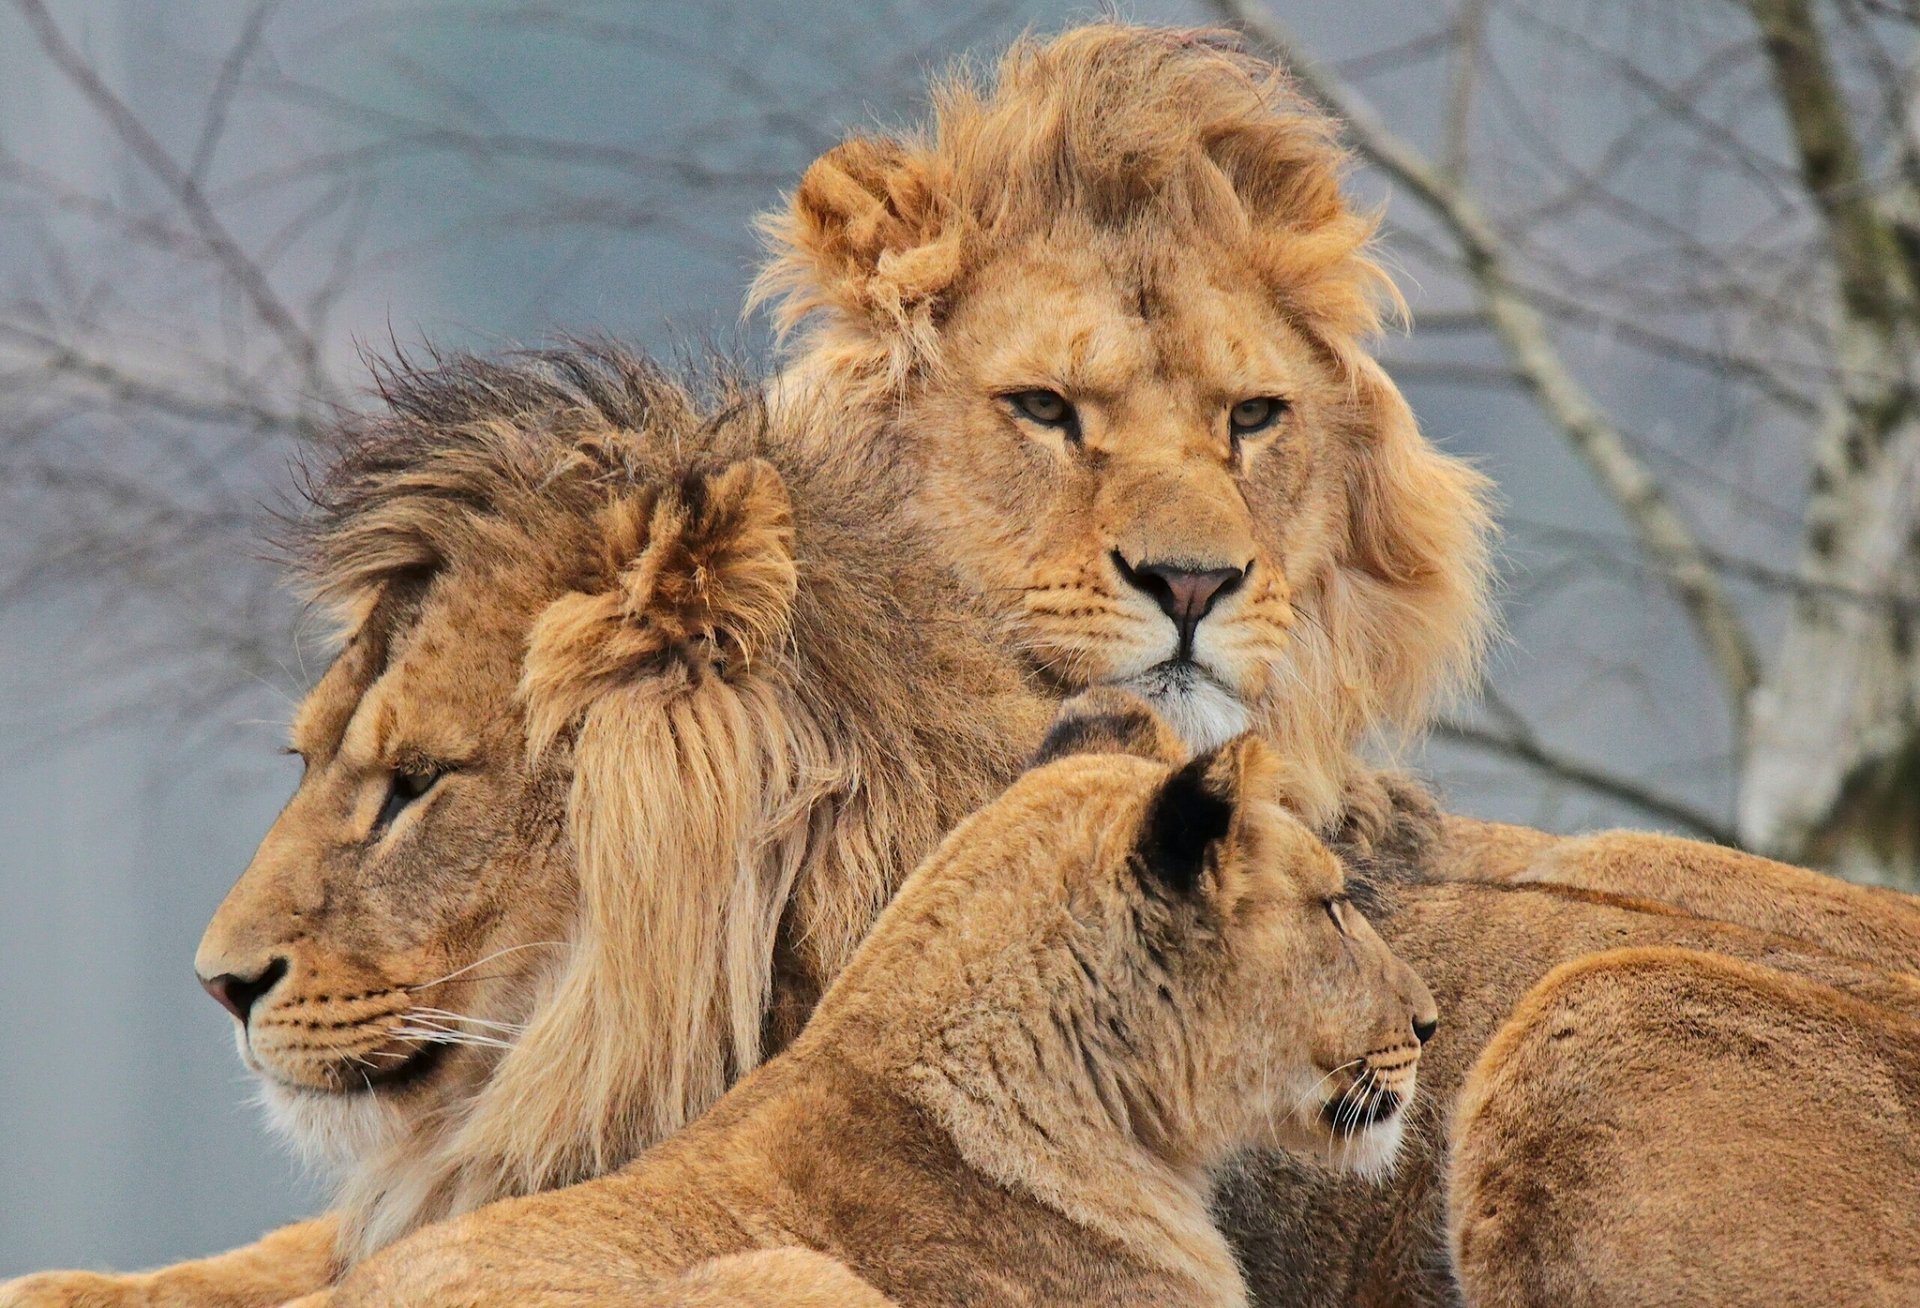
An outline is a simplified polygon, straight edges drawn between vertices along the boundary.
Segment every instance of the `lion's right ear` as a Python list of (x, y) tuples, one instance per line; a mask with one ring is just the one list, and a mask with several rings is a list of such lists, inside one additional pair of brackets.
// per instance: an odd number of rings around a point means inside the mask
[(1258, 801), (1270, 799), (1278, 783), (1278, 765), (1270, 749), (1254, 736), (1244, 735), (1197, 756), (1172, 772), (1151, 797), (1136, 842), (1134, 862), (1143, 880), (1183, 897), (1227, 898), (1233, 895), (1237, 861), (1226, 856), (1248, 829), (1250, 807)]
[(1183, 763), (1189, 755), (1186, 746), (1144, 698), (1127, 690), (1111, 687), (1095, 687), (1073, 696), (1062, 704), (1047, 734), (1028, 766), (1039, 767), (1063, 757), (1082, 754), (1122, 753), (1171, 764)]
[(608, 505), (598, 521), (611, 584), (593, 593), (575, 592), (552, 602), (533, 624), (520, 692), (528, 711), (530, 744), (536, 754), (544, 750), (600, 696), (649, 676), (680, 673), (665, 690), (710, 676), (738, 676), (787, 639), (798, 587), (791, 502), (784, 481), (771, 465), (757, 457)]
[(958, 277), (960, 251), (960, 226), (941, 197), (930, 152), (913, 143), (884, 137), (855, 137), (833, 148), (808, 167), (785, 212), (766, 215), (759, 223), (772, 255), (748, 298), (750, 306), (776, 299), (775, 321), (783, 334), (814, 311), (837, 312), (855, 324), (880, 332), (913, 332), (923, 313)]

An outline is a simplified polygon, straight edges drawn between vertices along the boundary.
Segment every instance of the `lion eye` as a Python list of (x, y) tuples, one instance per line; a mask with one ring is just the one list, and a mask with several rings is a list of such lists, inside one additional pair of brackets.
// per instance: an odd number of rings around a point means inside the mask
[(1347, 933), (1340, 910), (1341, 899), (1334, 897), (1329, 897), (1322, 900), (1322, 906), (1325, 912), (1336, 928), (1343, 936)]
[(1285, 414), (1289, 405), (1283, 398), (1267, 396), (1244, 399), (1233, 406), (1229, 413), (1230, 433), (1236, 438), (1259, 433), (1269, 428)]
[(1013, 393), (1005, 397), (1019, 416), (1041, 425), (1064, 430), (1071, 434), (1077, 432), (1077, 415), (1073, 405), (1057, 392), (1043, 389), (1035, 389)]
[(397, 770), (393, 774), (388, 793), (374, 824), (374, 833), (385, 830), (406, 808), (429, 792), (446, 773), (445, 768), (428, 768), (414, 771)]

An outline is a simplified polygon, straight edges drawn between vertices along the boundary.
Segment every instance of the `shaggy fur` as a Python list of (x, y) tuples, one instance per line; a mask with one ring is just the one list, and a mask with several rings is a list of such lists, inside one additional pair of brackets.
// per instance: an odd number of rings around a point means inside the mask
[[(1422, 442), (1392, 388), (1326, 325), (1356, 315), (1287, 308), (1285, 285), (1247, 276), (1257, 236), (1276, 254), (1308, 235), (1245, 205), (1221, 227), (1123, 222), (1107, 199), (1075, 210), (1076, 194), (1115, 191), (1104, 151), (1139, 128), (1187, 161), (1175, 192), (1304, 195), (1338, 175), (1338, 152), (1272, 74), (1210, 39), (1103, 26), (1015, 52), (995, 91), (953, 89), (940, 129), (921, 139), (856, 143), (823, 159), (801, 187), (767, 284), (807, 326), (777, 405), (796, 418), (738, 454), (773, 462), (793, 498), (798, 590), (789, 649), (815, 650), (848, 621), (853, 636), (806, 667), (832, 675), (815, 702), (860, 705), (848, 729), (889, 786), (945, 804), (920, 832), (984, 797), (1002, 699), (961, 704), (985, 674), (888, 660), (903, 642), (938, 653), (952, 613), (977, 614), (964, 598), (935, 602), (941, 565), (957, 567), (1058, 690), (1106, 680), (1139, 681), (1170, 648), (1166, 618), (1111, 567), (1121, 547), (1257, 568), (1200, 627), (1195, 651), (1224, 681), (1158, 688), (1196, 736), (1260, 717), (1299, 763), (1301, 812), (1320, 813), (1354, 866), (1355, 895), (1440, 994), (1449, 1018), (1421, 1073), (1433, 1092), (1390, 1190), (1356, 1187), (1277, 1158), (1251, 1160), (1221, 1200), (1256, 1296), (1265, 1302), (1451, 1304), (1440, 1169), (1446, 1105), (1512, 1010), (1554, 966), (1623, 944), (1700, 949), (1793, 971), (1903, 1012), (1870, 966), (1920, 968), (1915, 901), (1688, 842), (1620, 834), (1578, 841), (1437, 814), (1407, 791), (1351, 772), (1344, 751), (1382, 713), (1412, 719), (1483, 634), (1484, 487)], [(557, 588), (480, 570), (420, 592), (400, 569), (313, 698), (300, 730), (315, 769), (223, 917), (264, 931), (332, 896), (365, 918), (364, 954), (406, 963), (403, 979), (434, 977), (506, 947), (518, 950), (425, 993), (434, 1006), (513, 1025), (531, 1019), (576, 902), (562, 751), (527, 771), (526, 720), (514, 698), (533, 621)], [(463, 1043), (425, 1087), (383, 1089), (384, 1116), (352, 1109), (330, 1124), (354, 1158), (388, 1157), (372, 1178), (540, 1177), (477, 1135), (471, 1160), (445, 1152), (502, 1051)], [(0, 1291), (4, 1304), (263, 1305), (307, 1287), (332, 1258), (328, 1223), (291, 1228), (271, 1259), (254, 1249), (128, 1281), (40, 1279)], [(344, 1036), (299, 1025), (301, 1010), (271, 1005), (255, 1029), (281, 1077), (339, 1077), (340, 1051), (381, 1064), (418, 1044), (368, 1040), (415, 1000), (364, 986), (338, 954), (322, 961), (343, 983), (326, 1016)], [(868, 896), (804, 874), (772, 946), (774, 1045), (867, 926)], [(446, 734), (439, 750), (487, 758), (420, 802), (418, 858), (362, 846), (377, 807), (368, 766), (390, 715), (404, 738), (425, 714)], [(525, 368), (426, 386), (433, 401), (395, 422), (430, 446), (440, 425), (497, 417), (535, 431), (624, 401), (628, 385), (537, 381), (538, 404), (515, 399)], [(884, 571), (915, 550), (860, 544), (867, 529), (896, 533), (891, 504), (911, 513), (933, 582), (899, 595), (809, 537), (812, 512), (847, 534), (848, 556)], [(627, 956), (606, 950), (609, 1006), (559, 1058), (555, 1105), (580, 1067), (648, 1072), (646, 1049), (593, 1050), (583, 1037), (621, 1019)], [(733, 993), (713, 939), (658, 1007), (727, 1031)], [(641, 1141), (627, 1098), (614, 1093), (526, 1157), (593, 1163), (566, 1140)], [(1005, 390), (1086, 383), (1078, 442), (1016, 416)], [(1315, 294), (1375, 287), (1357, 227), (1331, 226)], [(1282, 424), (1233, 448), (1219, 406), (1261, 392), (1294, 400)], [(427, 923), (392, 888), (465, 882), (514, 893), (451, 906)], [(786, 832), (803, 808), (822, 834), (860, 806), (831, 785), (765, 821)], [(639, 831), (626, 908), (656, 913), (655, 833)], [(401, 1188), (347, 1211), (412, 1221), (450, 1205)], [(960, 163), (1019, 182), (996, 216), (959, 179)], [(1640, 1068), (1690, 1056), (1658, 1023), (1640, 1029)], [(810, 573), (872, 602), (807, 611)], [(697, 1039), (686, 1086), (705, 1087), (725, 1058)], [(614, 418), (612, 427), (710, 438), (676, 420)], [(944, 775), (907, 760), (941, 757), (953, 733), (964, 757)], [(1247, 147), (1212, 159), (1208, 121)], [(519, 543), (538, 559), (566, 553), (538, 532)], [(523, 1057), (523, 1084), (537, 1107), (539, 1064)], [(612, 791), (658, 783), (608, 774), (595, 784)], [(605, 759), (642, 767), (650, 756), (609, 746)], [(1537, 882), (1516, 887), (1427, 883), (1465, 878)], [(288, 1268), (279, 1296), (262, 1289), (263, 1269)], [(572, 1003), (598, 1003), (583, 967)], [(735, 650), (722, 627), (700, 658)], [(705, 863), (700, 886), (734, 884)], [(1691, 1136), (1706, 1166), (1715, 1136)], [(602, 862), (591, 882), (623, 885)]]
[(635, 1290), (719, 1256), (805, 1246), (839, 1262), (811, 1270), (829, 1284), (852, 1273), (897, 1302), (921, 1305), (1243, 1304), (1246, 1290), (1208, 1211), (1208, 1175), (1242, 1147), (1282, 1144), (1370, 1173), (1391, 1159), (1434, 1009), (1425, 988), (1345, 902), (1338, 860), (1277, 802), (1285, 791), (1267, 747), (1245, 738), (1190, 761), (1105, 752), (1054, 758), (958, 827), (904, 886), (792, 1049), (746, 1079), (702, 1119), (616, 1175), (541, 1196), (504, 1202), (413, 1236), (358, 1267), (324, 1303), (392, 1308), (635, 1301)]
[[(1422, 439), (1403, 399), (1363, 346), (1398, 297), (1368, 247), (1376, 223), (1344, 201), (1334, 124), (1307, 105), (1280, 72), (1243, 54), (1224, 35), (1099, 24), (1012, 48), (991, 83), (956, 76), (936, 89), (932, 123), (918, 135), (852, 138), (812, 165), (785, 210), (764, 222), (773, 253), (754, 292), (796, 344), (780, 396), (821, 439), (862, 449), (893, 472), (912, 509), (973, 585), (1006, 598), (1020, 640), (1063, 689), (1121, 683), (1149, 696), (1195, 746), (1254, 725), (1301, 766), (1313, 820), (1333, 823), (1356, 742), (1370, 730), (1423, 725), (1436, 697), (1471, 677), (1489, 628), (1487, 482)], [(1197, 628), (1188, 660), (1178, 660), (1172, 627), (1127, 573), (1153, 563), (1244, 571), (1244, 579)], [(1008, 397), (1041, 388), (1074, 406), (1072, 431), (1025, 420)], [(1238, 400), (1269, 395), (1285, 402), (1272, 428), (1238, 440), (1226, 416)]]

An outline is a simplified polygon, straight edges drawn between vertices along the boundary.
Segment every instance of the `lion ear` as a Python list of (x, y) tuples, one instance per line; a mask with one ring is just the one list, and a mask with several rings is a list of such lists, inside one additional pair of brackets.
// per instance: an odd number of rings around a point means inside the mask
[(1210, 897), (1227, 893), (1221, 876), (1209, 878), (1209, 869), (1225, 874), (1231, 861), (1224, 855), (1247, 838), (1249, 806), (1257, 801), (1270, 798), (1277, 786), (1276, 761), (1270, 749), (1254, 736), (1244, 735), (1197, 756), (1172, 772), (1152, 796), (1136, 840), (1134, 861), (1144, 881), (1184, 897)]
[(594, 593), (575, 592), (552, 602), (533, 624), (521, 690), (529, 711), (529, 732), (536, 754), (546, 747), (600, 695), (648, 674), (678, 669), (688, 678), (738, 675), (779, 646), (790, 629), (797, 582), (791, 502), (783, 479), (764, 459), (748, 459), (711, 473), (687, 475), (678, 484), (616, 501), (603, 511), (599, 525), (612, 584)]
[(1064, 757), (1083, 754), (1128, 754), (1164, 763), (1179, 764), (1187, 760), (1188, 752), (1181, 740), (1142, 696), (1115, 687), (1096, 687), (1077, 694), (1062, 704), (1047, 734), (1029, 765), (1033, 769)]
[(807, 169), (785, 212), (767, 216), (760, 225), (773, 255), (752, 292), (751, 303), (777, 298), (776, 320), (784, 332), (815, 310), (837, 311), (876, 330), (910, 329), (916, 310), (930, 305), (954, 282), (959, 268), (959, 232), (938, 192), (932, 159), (924, 149), (904, 141), (882, 137), (855, 137), (830, 150)]

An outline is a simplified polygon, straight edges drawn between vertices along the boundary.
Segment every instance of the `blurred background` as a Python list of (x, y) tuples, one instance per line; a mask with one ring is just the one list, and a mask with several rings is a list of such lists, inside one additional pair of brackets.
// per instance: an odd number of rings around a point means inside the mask
[[(247, 4), (232, 0), (6, 0), (0, 7), (0, 1277), (52, 1265), (137, 1266), (215, 1250), (324, 1204), (324, 1191), (266, 1140), (221, 1013), (194, 984), (189, 963), (200, 929), (297, 778), (277, 752), (289, 709), (327, 658), (262, 556), (264, 531), (291, 488), (289, 461), (336, 407), (364, 401), (362, 351), (423, 343), (492, 350), (598, 330), (659, 352), (719, 346), (764, 357), (765, 332), (736, 311), (757, 255), (748, 223), (847, 127), (901, 122), (918, 112), (927, 71), (1096, 14), (1083, 5), (859, 0)], [(1353, 124), (1356, 193), (1386, 208), (1386, 239), (1416, 320), (1382, 347), (1431, 436), (1497, 477), (1504, 495), (1506, 624), (1486, 688), (1413, 756), (1459, 810), (1567, 831), (1622, 822), (1723, 841), (1897, 885), (1920, 877), (1920, 409), (1914, 374), (1920, 252), (1920, 15), (1913, 0), (1347, 0), (1137, 2), (1123, 16), (1178, 25), (1238, 21)]]

